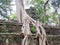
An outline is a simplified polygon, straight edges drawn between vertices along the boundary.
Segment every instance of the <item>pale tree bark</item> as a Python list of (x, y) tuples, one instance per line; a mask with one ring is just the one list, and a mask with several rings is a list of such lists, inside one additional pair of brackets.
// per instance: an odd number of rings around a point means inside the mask
[[(45, 43), (46, 39), (46, 35), (45, 31), (40, 22), (33, 19), (29, 16), (23, 8), (22, 9), (24, 13), (23, 17), (25, 18), (22, 18), (23, 22), (22, 30), (24, 33), (25, 34), (28, 36), (29, 35), (31, 35), (29, 25), (27, 24), (31, 23), (36, 27), (37, 35), (38, 37), (39, 35), (39, 44), (42, 45), (47, 45)], [(39, 27), (41, 28), (42, 34), (41, 33)], [(25, 42), (24, 40), (23, 42)], [(25, 33), (25, 31), (26, 31), (26, 32)], [(27, 33), (27, 31), (28, 31), (28, 32)], [(26, 39), (27, 39), (27, 38), (26, 37)], [(28, 42), (27, 41), (27, 43), (28, 43)]]
[(44, 24), (46, 24), (46, 5), (48, 4), (49, 0), (44, 0), (44, 7), (43, 5), (44, 11)]
[[(31, 35), (30, 27), (29, 26), (30, 23), (32, 23), (36, 27), (36, 31), (38, 32), (36, 34), (39, 37), (39, 45), (46, 45), (45, 42), (46, 41), (46, 34), (44, 29), (39, 21), (37, 21), (31, 18), (26, 12), (26, 11), (24, 10), (23, 5), (22, 5), (21, 0), (19, 0), (19, 1), (17, 0), (17, 2), (20, 2), (16, 4), (21, 7), (17, 7), (19, 11), (18, 12), (20, 12), (22, 15), (18, 15), (19, 18), (19, 21), (21, 21), (24, 24), (22, 25), (22, 32), (24, 34), (25, 37), (24, 37), (24, 39), (22, 40), (22, 45), (28, 45), (28, 43), (29, 41), (28, 40), (29, 35)], [(42, 33), (40, 32), (41, 29)], [(20, 20), (20, 18), (22, 19)], [(42, 28), (40, 29), (40, 28)], [(22, 17), (22, 18), (21, 17)]]
[(6, 45), (9, 45), (9, 42), (7, 37), (6, 41)]
[(17, 11), (16, 9), (17, 13), (17, 21), (18, 19), (19, 23), (22, 23), (22, 16), (23, 14), (21, 8), (21, 4), (24, 8), (23, 1), (24, 0), (16, 0), (16, 7)]

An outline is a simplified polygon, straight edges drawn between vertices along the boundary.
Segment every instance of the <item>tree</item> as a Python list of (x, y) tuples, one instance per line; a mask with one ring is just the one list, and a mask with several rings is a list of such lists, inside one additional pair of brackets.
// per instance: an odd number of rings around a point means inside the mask
[(6, 12), (11, 11), (10, 5), (11, 7), (11, 1), (13, 0), (0, 0), (0, 15), (6, 18), (9, 18), (7, 17), (8, 13)]
[(22, 23), (22, 18), (23, 12), (21, 8), (23, 8), (20, 6), (23, 6), (24, 8), (23, 1), (24, 0), (16, 0), (16, 4), (17, 12), (17, 18), (19, 19), (16, 19), (20, 22), (18, 23)]
[[(52, 5), (53, 7), (55, 6), (54, 10), (56, 7), (59, 7), (59, 3), (58, 2), (59, 2), (59, 0), (57, 0), (57, 2), (55, 4), (52, 2), (56, 0), (52, 0), (52, 1), (51, 0), (48, 0), (45, 3), (44, 0), (34, 0), (30, 2), (34, 5), (34, 7), (36, 8), (36, 11), (38, 13), (38, 15), (40, 15), (40, 22), (45, 23), (46, 24), (47, 23), (48, 24), (48, 23), (54, 23), (57, 24), (58, 21), (56, 20), (59, 19), (56, 17), (57, 16), (57, 13), (54, 11), (54, 12), (49, 12), (50, 9), (51, 9), (51, 6), (50, 5)], [(55, 5), (57, 3), (58, 6)], [(50, 18), (52, 21), (50, 21)], [(51, 3), (49, 3), (51, 1)], [(52, 4), (53, 4), (53, 5)]]
[(55, 12), (57, 12), (57, 8), (58, 9), (60, 4), (60, 0), (52, 0), (51, 3), (53, 7), (55, 10)]
[(46, 5), (48, 4), (49, 0), (47, 0), (44, 4), (43, 9), (44, 7), (44, 22), (46, 25), (46, 21), (45, 23), (46, 19)]
[[(43, 23), (45, 23), (49, 20), (48, 19), (49, 16), (46, 17), (46, 4), (47, 4), (49, 0), (44, 3), (44, 1), (42, 0), (34, 0), (30, 3), (32, 3), (36, 9), (36, 11), (40, 17), (40, 21)], [(44, 11), (44, 12), (43, 13), (43, 11)], [(45, 18), (46, 18), (46, 19), (45, 20)]]

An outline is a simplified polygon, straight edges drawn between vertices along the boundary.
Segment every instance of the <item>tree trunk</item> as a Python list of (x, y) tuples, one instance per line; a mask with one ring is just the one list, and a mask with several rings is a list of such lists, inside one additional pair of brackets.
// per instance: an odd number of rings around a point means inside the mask
[(49, 0), (45, 1), (44, 5), (43, 9), (44, 7), (44, 24), (46, 24), (46, 5), (48, 4)]
[(21, 9), (21, 4), (24, 8), (23, 4), (23, 0), (16, 0), (16, 4), (17, 14), (17, 21), (18, 19), (19, 23), (22, 23), (22, 17), (23, 13)]

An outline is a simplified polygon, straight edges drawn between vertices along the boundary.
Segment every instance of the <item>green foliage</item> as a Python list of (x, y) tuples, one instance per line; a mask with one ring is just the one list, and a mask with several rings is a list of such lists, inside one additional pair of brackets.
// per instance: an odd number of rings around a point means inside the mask
[(57, 24), (58, 23), (57, 16), (56, 18), (57, 14), (54, 12), (53, 11), (52, 16), (53, 22)]
[(10, 5), (12, 4), (10, 4), (12, 0), (0, 0), (0, 15), (6, 18), (8, 14), (7, 11), (11, 11)]
[(30, 3), (32, 3), (36, 9), (37, 16), (38, 15), (40, 16), (40, 20), (43, 24), (44, 20), (43, 10), (43, 6), (44, 2), (43, 0), (34, 0)]
[(1, 35), (0, 36), (0, 43), (3, 42), (3, 39)]
[[(39, 20), (40, 18), (40, 22), (44, 23), (44, 11), (43, 13), (44, 9), (43, 11), (44, 0), (32, 0), (31, 3), (32, 4), (34, 5), (34, 8), (36, 8), (36, 11), (40, 17)], [(47, 25), (49, 22), (49, 18), (52, 18), (54, 24), (55, 22), (57, 24), (58, 21), (56, 20), (59, 18), (55, 17), (58, 15), (54, 12), (51, 12), (51, 15), (49, 11), (51, 8), (50, 4), (48, 3), (46, 6), (46, 21)], [(51, 23), (52, 23), (52, 22), (51, 21)]]
[(21, 36), (17, 35), (15, 35), (13, 39), (13, 40), (17, 42), (21, 42)]
[(7, 26), (4, 24), (2, 28), (2, 31), (0, 32), (4, 33), (8, 32)]
[(12, 17), (12, 19), (17, 19), (17, 17), (16, 13), (15, 13), (11, 15)]
[(31, 28), (31, 32), (34, 33), (36, 33), (36, 29), (33, 25)]
[(57, 11), (58, 8), (60, 8), (60, 0), (51, 0), (52, 3), (51, 3), (54, 9)]
[(15, 12), (14, 14), (13, 14), (9, 16), (8, 15), (4, 17), (9, 20), (9, 19), (13, 19), (16, 20), (17, 18), (17, 16)]

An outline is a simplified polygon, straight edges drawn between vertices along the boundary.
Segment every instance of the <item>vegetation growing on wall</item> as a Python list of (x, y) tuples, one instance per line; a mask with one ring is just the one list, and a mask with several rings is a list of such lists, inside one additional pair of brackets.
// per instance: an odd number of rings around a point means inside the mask
[(7, 26), (4, 24), (2, 27), (1, 33), (7, 33), (8, 31)]

